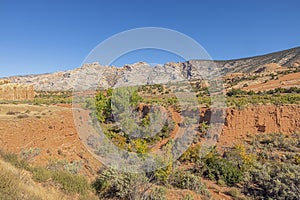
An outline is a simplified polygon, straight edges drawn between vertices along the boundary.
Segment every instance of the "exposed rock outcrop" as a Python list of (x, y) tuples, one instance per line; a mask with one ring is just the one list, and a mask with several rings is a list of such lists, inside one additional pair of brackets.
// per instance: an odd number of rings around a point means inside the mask
[[(225, 123), (222, 127), (221, 135), (220, 135), (218, 140), (221, 144), (220, 146), (228, 147), (233, 146), (240, 143), (250, 136), (257, 134), (280, 133), (287, 134), (300, 133), (300, 105), (284, 105), (280, 106), (272, 105), (261, 105), (259, 106), (249, 106), (245, 108), (240, 109), (234, 108), (227, 108), (226, 111)], [(210, 123), (212, 113), (212, 109), (202, 108), (201, 107), (200, 112), (201, 121), (206, 121)]]
[(230, 108), (228, 109), (226, 121), (227, 121), (224, 131), (227, 134), (238, 134), (239, 132), (258, 133), (292, 133), (300, 130), (300, 105), (284, 105), (282, 106), (266, 105), (264, 106), (253, 106), (247, 107), (243, 109), (236, 109)]
[(11, 83), (8, 82), (10, 81), (4, 81), (0, 82), (0, 100), (10, 100), (17, 101), (28, 100), (32, 100), (34, 97), (35, 96), (34, 89), (33, 85)]
[(247, 135), (267, 133), (278, 133), (291, 134), (296, 132), (300, 132), (300, 105), (284, 105), (280, 106), (270, 105), (263, 105), (259, 106), (250, 106), (243, 109), (227, 108), (227, 115), (225, 124), (223, 127), (222, 133), (220, 137), (220, 141), (223, 145), (227, 146), (231, 146), (241, 142), (241, 139), (245, 139)]

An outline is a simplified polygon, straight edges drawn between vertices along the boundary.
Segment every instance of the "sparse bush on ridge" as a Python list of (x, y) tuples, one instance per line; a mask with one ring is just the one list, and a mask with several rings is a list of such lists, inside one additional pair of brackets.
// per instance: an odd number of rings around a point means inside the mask
[(186, 161), (190, 162), (195, 163), (200, 161), (200, 155), (199, 157), (200, 148), (201, 148), (200, 144), (198, 144), (194, 146), (191, 146), (180, 156), (179, 161), (184, 162), (188, 162)]
[(250, 172), (250, 178), (246, 181), (246, 185), (244, 187), (245, 192), (250, 194), (256, 199), (276, 199), (280, 200), (289, 199), (295, 199), (295, 200), (300, 198), (299, 188), (300, 182), (299, 178), (300, 176), (300, 166), (291, 164), (281, 163), (274, 163), (268, 162)]
[(208, 192), (205, 184), (201, 181), (200, 177), (197, 176), (188, 171), (185, 171), (180, 170), (173, 172), (173, 173), (170, 178), (170, 184), (175, 187), (182, 189), (188, 189), (194, 191), (199, 194), (209, 197), (209, 192)]
[(21, 113), (19, 112), (9, 111), (5, 114), (10, 115), (15, 115)]
[(31, 148), (27, 149), (23, 149), (20, 154), (22, 158), (26, 160), (30, 160), (39, 155), (41, 151), (41, 149), (39, 148)]
[(167, 199), (166, 196), (167, 189), (163, 187), (159, 186), (152, 188), (148, 194), (146, 196), (146, 200), (165, 200)]
[(26, 114), (21, 114), (16, 117), (19, 119), (27, 118), (30, 117)]
[(66, 160), (50, 160), (47, 166), (47, 169), (49, 169), (53, 171), (64, 171), (68, 172), (72, 174), (78, 174), (82, 168), (83, 166), (83, 165), (82, 161), (79, 161), (75, 160), (71, 162), (69, 162)]
[(6, 153), (0, 150), (0, 156), (7, 162), (8, 162), (14, 166), (20, 169), (30, 170), (31, 168), (28, 162), (27, 161), (23, 159), (19, 159), (17, 155), (13, 153)]
[(240, 190), (236, 188), (232, 188), (226, 192), (227, 194), (237, 199), (240, 199), (238, 198), (242, 195)]
[(205, 157), (203, 162), (204, 164), (203, 171), (203, 175), (208, 178), (213, 180), (217, 180), (221, 179), (224, 180), (227, 185), (232, 186), (242, 181), (244, 173), (243, 172), (239, 167), (237, 163), (229, 161), (228, 159), (222, 157), (217, 153), (214, 151), (212, 151)]
[(187, 193), (189, 194), (185, 194), (181, 200), (194, 200), (194, 198), (191, 194)]
[(250, 144), (257, 157), (257, 161), (254, 166), (254, 167), (247, 171), (244, 180), (243, 192), (248, 194), (255, 199), (299, 199), (300, 197), (299, 189), (300, 181), (300, 166), (296, 163), (295, 157), (299, 151), (300, 143), (299, 134), (292, 134), (288, 135), (272, 133), (270, 134), (263, 134), (255, 136)]
[(122, 199), (134, 199), (132, 200), (139, 199), (146, 199), (146, 195), (149, 188), (149, 183), (148, 179), (144, 173), (137, 173), (123, 172), (115, 169), (109, 168), (102, 171), (99, 175), (97, 179), (94, 183), (93, 186), (100, 198), (111, 199), (115, 198)]
[(36, 167), (34, 168), (33, 168), (32, 172), (33, 176), (32, 174), (33, 181), (34, 180), (38, 182), (45, 182), (49, 180), (51, 177), (52, 179), (52, 172), (49, 170), (43, 167)]
[(61, 171), (52, 171), (47, 169), (43, 167), (35, 167), (32, 169), (33, 177), (32, 175), (33, 180), (37, 181), (38, 182), (46, 182), (51, 179), (54, 183), (59, 184), (59, 185), (63, 191), (73, 194), (74, 193), (82, 194), (83, 195), (87, 193), (90, 188), (88, 181), (85, 177), (77, 175), (74, 175), (67, 172)]
[(86, 194), (90, 188), (89, 185), (88, 181), (85, 177), (77, 175), (73, 175), (67, 172), (63, 172), (63, 171), (61, 172), (53, 172), (52, 177), (53, 181), (60, 184), (62, 189), (67, 192), (70, 193)]

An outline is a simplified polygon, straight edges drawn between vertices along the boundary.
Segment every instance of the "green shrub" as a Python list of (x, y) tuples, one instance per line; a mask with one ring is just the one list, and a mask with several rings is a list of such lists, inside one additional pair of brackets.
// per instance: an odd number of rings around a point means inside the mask
[(45, 182), (51, 178), (52, 176), (52, 172), (43, 167), (35, 167), (33, 170), (32, 179), (38, 182)]
[(171, 166), (172, 165), (168, 165), (168, 166), (156, 169), (154, 173), (155, 180), (160, 184), (165, 185), (167, 184), (172, 171)]
[(231, 96), (246, 95), (247, 93), (247, 92), (240, 89), (233, 89), (227, 92), (227, 96), (231, 97)]
[(244, 192), (256, 199), (300, 199), (299, 188), (300, 167), (297, 163), (296, 157), (299, 151), (300, 143), (299, 134), (289, 134), (289, 135), (270, 133), (272, 134), (260, 134), (254, 137), (253, 142), (249, 144), (253, 147), (254, 151), (257, 155), (258, 159), (256, 164), (253, 169), (248, 171), (245, 175), (244, 182)]
[(23, 149), (20, 154), (22, 158), (26, 160), (30, 160), (35, 157), (39, 155), (41, 151), (40, 148), (28, 148), (30, 149), (25, 150), (27, 149)]
[(239, 144), (237, 145), (236, 145), (232, 148), (224, 153), (224, 158), (232, 163), (233, 163), (238, 166), (240, 170), (244, 172), (250, 170), (255, 166), (257, 157), (252, 153), (249, 152), (249, 151), (244, 144)]
[(169, 180), (170, 175), (172, 174), (173, 168), (173, 159), (172, 148), (172, 144), (173, 143), (169, 142), (164, 146), (163, 145), (162, 151), (164, 152), (162, 157), (157, 156), (155, 159), (156, 159), (156, 166), (158, 166), (158, 167), (154, 172), (153, 176), (154, 176), (155, 181), (160, 184), (167, 185)]
[(219, 179), (217, 182), (217, 184), (223, 187), (227, 186), (226, 185), (225, 181), (223, 179)]
[(300, 199), (299, 187), (300, 183), (299, 176), (300, 178), (300, 166), (286, 163), (277, 163), (279, 162), (270, 163), (268, 162), (252, 171), (250, 175), (250, 180), (246, 181), (245, 192), (248, 193), (256, 199), (276, 199), (280, 200), (289, 199)]
[(104, 122), (110, 114), (111, 108), (111, 106), (109, 98), (107, 97), (102, 93), (98, 93), (95, 98), (95, 102), (96, 114), (97, 118), (100, 122)]
[(299, 163), (298, 158), (297, 160), (298, 155), (297, 155), (300, 149), (300, 135), (299, 133), (289, 134), (283, 134), (272, 133), (268, 134), (260, 134), (254, 137), (253, 136), (253, 141), (250, 143), (252, 147), (255, 151), (257, 155), (258, 158), (263, 161), (266, 160), (270, 160), (274, 161), (281, 162), (281, 161), (286, 163), (295, 164)]
[(18, 168), (23, 169), (30, 170), (30, 166), (28, 162), (27, 161), (23, 159), (19, 159), (17, 155), (13, 153), (5, 153), (1, 151), (0, 152), (0, 156), (7, 162), (8, 162), (14, 166)]
[(151, 190), (146, 198), (148, 200), (164, 200), (168, 199), (166, 197), (166, 192), (167, 192), (166, 188), (162, 187), (156, 187), (152, 189)]
[(145, 140), (143, 139), (136, 139), (134, 140), (133, 141), (134, 147), (136, 151), (136, 153), (143, 155), (145, 155), (148, 151), (148, 146)]
[(244, 173), (243, 172), (238, 166), (237, 164), (230, 161), (225, 158), (221, 157), (219, 154), (214, 151), (213, 151), (207, 155), (204, 159), (204, 165), (203, 174), (207, 177), (213, 180), (217, 180), (222, 179), (226, 182), (227, 185), (231, 186), (242, 181)]
[(10, 115), (15, 115), (21, 113), (19, 112), (9, 111), (5, 114)]
[(21, 114), (16, 117), (20, 119), (24, 118), (26, 118), (30, 117), (26, 114)]
[(109, 168), (102, 171), (99, 175), (97, 179), (93, 184), (93, 188), (95, 189), (100, 198), (110, 199), (108, 198), (129, 199), (141, 199), (145, 198), (146, 192), (149, 187), (149, 181), (144, 173), (133, 173), (118, 171), (115, 169)]
[(73, 175), (69, 173), (65, 172), (53, 172), (52, 178), (55, 182), (60, 184), (61, 188), (65, 191), (69, 193), (74, 193), (85, 194), (87, 193), (89, 189), (89, 185), (88, 181), (85, 177), (77, 175)]
[(209, 194), (205, 185), (206, 184), (203, 184), (200, 177), (198, 177), (190, 172), (188, 171), (177, 171), (172, 174), (170, 182), (172, 186), (182, 189), (188, 189), (194, 191), (199, 194), (207, 196), (209, 196)]
[(90, 189), (88, 181), (85, 177), (77, 175), (74, 175), (67, 172), (61, 171), (54, 171), (47, 169), (43, 167), (35, 167), (32, 171), (33, 175), (32, 177), (34, 181), (41, 182), (45, 182), (51, 179), (53, 181), (61, 186), (61, 189), (68, 193), (71, 193), (86, 194), (89, 189)]
[(203, 121), (202, 123), (201, 121), (199, 128), (201, 133), (206, 133), (206, 132), (209, 128), (210, 127), (207, 121)]
[(226, 192), (227, 194), (233, 197), (237, 198), (241, 196), (241, 194), (240, 190), (239, 190), (236, 188), (232, 188)]
[(190, 162), (194, 163), (200, 161), (200, 154), (199, 156), (200, 148), (201, 148), (200, 144), (198, 144), (194, 146), (191, 146), (180, 156), (179, 161), (184, 162)]
[(64, 160), (50, 160), (47, 166), (47, 169), (49, 169), (53, 171), (64, 171), (68, 172), (72, 174), (78, 174), (82, 168), (83, 163), (81, 162), (83, 161), (77, 161), (75, 160), (69, 163), (68, 161)]
[(64, 171), (68, 172), (72, 174), (78, 174), (82, 168), (82, 161), (79, 161), (75, 160), (69, 163), (68, 161), (64, 160), (50, 160), (47, 166), (47, 169), (49, 169), (53, 171)]
[(189, 193), (185, 195), (182, 199), (183, 200), (194, 200), (194, 197), (190, 194)]
[(83, 165), (82, 161), (72, 161), (72, 162), (67, 164), (66, 166), (65, 164), (65, 170), (70, 173), (73, 174), (78, 174), (81, 170), (83, 166)]

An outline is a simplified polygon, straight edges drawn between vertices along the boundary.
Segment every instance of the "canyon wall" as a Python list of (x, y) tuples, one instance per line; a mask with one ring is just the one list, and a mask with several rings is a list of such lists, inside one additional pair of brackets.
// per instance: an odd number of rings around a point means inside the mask
[[(219, 138), (219, 142), (223, 146), (231, 146), (241, 142), (248, 138), (252, 135), (264, 133), (278, 133), (291, 134), (296, 132), (300, 133), (300, 105), (284, 105), (280, 106), (272, 105), (261, 105), (259, 106), (249, 106), (245, 108), (240, 109), (234, 108), (228, 108), (226, 112), (226, 117), (222, 132)], [(205, 120), (209, 119), (211, 114), (209, 110), (205, 109), (201, 109), (201, 116)]]

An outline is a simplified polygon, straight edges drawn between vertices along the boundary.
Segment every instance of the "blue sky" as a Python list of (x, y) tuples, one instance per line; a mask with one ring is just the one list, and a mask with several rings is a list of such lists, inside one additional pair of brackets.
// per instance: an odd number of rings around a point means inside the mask
[[(130, 29), (142, 27), (162, 27), (172, 29), (183, 33), (191, 37), (203, 46), (213, 59), (230, 59), (257, 55), (290, 48), (300, 46), (300, 22), (299, 13), (300, 1), (296, 0), (251, 0), (247, 1), (237, 0), (153, 0), (85, 0), (0, 0), (0, 76), (51, 72), (65, 70), (79, 67), (90, 51), (102, 41), (117, 33)], [(177, 61), (181, 59), (175, 55), (159, 51), (146, 50), (141, 52), (131, 53), (120, 58), (114, 64), (121, 65), (125, 63), (132, 63), (140, 60), (152, 63), (164, 63), (170, 61)]]

